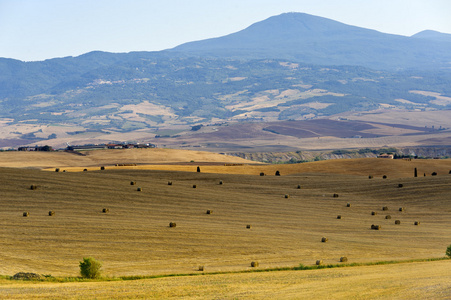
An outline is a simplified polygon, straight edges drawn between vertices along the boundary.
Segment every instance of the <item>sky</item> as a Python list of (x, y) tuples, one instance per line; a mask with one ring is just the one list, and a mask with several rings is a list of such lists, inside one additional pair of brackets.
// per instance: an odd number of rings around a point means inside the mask
[(11, 58), (27, 61), (35, 61), (59, 57), (76, 56), (95, 50), (111, 52), (158, 51), (174, 47), (183, 43), (193, 41), (222, 36), (242, 30), (254, 23), (285, 12), (302, 12), (335, 20), (347, 24), (376, 30), (387, 33), (409, 36), (424, 30), (433, 30), (451, 34), (451, 0), (226, 0), (57, 0), (0, 0), (0, 57)]

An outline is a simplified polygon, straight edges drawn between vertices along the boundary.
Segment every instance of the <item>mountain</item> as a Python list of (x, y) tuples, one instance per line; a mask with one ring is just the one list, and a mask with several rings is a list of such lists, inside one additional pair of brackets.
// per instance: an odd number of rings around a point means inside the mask
[(412, 36), (412, 38), (426, 39), (428, 40), (440, 42), (451, 42), (451, 34), (443, 33), (431, 30), (426, 30), (421, 32), (420, 32)]
[[(74, 57), (67, 57), (35, 62), (24, 62), (0, 57), (0, 146), (31, 144), (48, 140), (50, 145), (56, 138), (60, 142), (85, 141), (101, 134), (103, 140), (136, 139), (142, 135), (177, 136), (180, 129), (189, 130), (204, 125), (223, 124), (233, 122), (271, 122), (313, 119), (351, 112), (362, 112), (380, 109), (397, 109), (423, 111), (451, 109), (451, 70), (447, 69), (445, 63), (450, 56), (449, 42), (442, 40), (447, 36), (428, 32), (411, 37), (396, 36), (347, 25), (331, 20), (299, 13), (289, 13), (273, 17), (253, 25), (242, 31), (220, 38), (188, 43), (167, 51), (151, 52), (110, 53), (97, 51)], [(449, 125), (436, 123), (441, 131)]]
[(204, 56), (258, 59), (271, 58), (287, 59), (307, 63), (327, 65), (354, 65), (363, 66), (375, 69), (396, 70), (403, 69), (433, 69), (445, 67), (449, 69), (451, 60), (451, 40), (444, 43), (438, 43), (433, 39), (428, 40), (388, 34), (348, 25), (328, 19), (301, 13), (285, 13), (254, 24), (241, 31), (222, 37), (186, 43), (176, 47), (170, 51)]

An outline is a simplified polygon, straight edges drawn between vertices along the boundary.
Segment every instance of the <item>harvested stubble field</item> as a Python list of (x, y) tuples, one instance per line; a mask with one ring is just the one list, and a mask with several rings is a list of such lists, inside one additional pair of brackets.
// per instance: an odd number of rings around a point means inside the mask
[[(251, 261), (259, 261), (259, 269), (303, 265), (314, 265), (317, 259), (322, 259), (325, 264), (337, 264), (343, 255), (352, 263), (442, 257), (451, 240), (451, 227), (449, 227), (451, 170), (450, 160), (400, 161), (369, 159), (350, 164), (345, 174), (330, 174), (346, 165), (346, 161), (316, 163), (316, 167), (298, 165), (298, 168), (311, 168), (309, 174), (290, 170), (296, 166), (261, 166), (254, 175), (205, 173), (206, 166), (201, 166), (202, 172), (185, 172), (166, 170), (145, 170), (108, 167), (103, 171), (73, 172), (43, 172), (39, 170), (2, 168), (0, 174), (0, 274), (11, 275), (21, 271), (58, 276), (78, 276), (78, 264), (82, 257), (92, 256), (103, 262), (105, 276), (151, 275), (199, 272), (199, 266), (205, 266), (205, 273), (250, 270)], [(281, 171), (282, 176), (258, 176), (261, 170), (273, 174), (271, 167)], [(249, 281), (259, 280), (265, 274), (241, 274)], [(427, 169), (428, 176), (413, 178), (413, 167), (417, 167), (420, 173)], [(439, 262), (436, 270), (449, 270), (449, 261)], [(1, 284), (0, 288), (22, 289), (21, 284)], [(162, 280), (169, 291), (174, 278)], [(214, 275), (206, 277), (205, 282), (213, 282), (219, 278)], [(340, 277), (343, 270), (326, 270)], [(370, 230), (372, 224), (381, 225), (381, 230)], [(226, 297), (246, 296), (246, 294), (234, 295), (223, 291)], [(442, 277), (450, 279), (450, 273), (440, 271)], [(439, 176), (429, 176), (432, 170), (436, 170)], [(322, 236), (329, 238), (327, 243), (321, 243)], [(169, 222), (174, 222), (178, 225), (170, 229)], [(388, 212), (382, 212), (382, 206), (388, 206)], [(371, 211), (381, 211), (376, 216), (371, 215)], [(100, 289), (109, 283), (98, 283)], [(37, 190), (30, 190), (31, 185), (37, 185)], [(109, 213), (102, 213), (103, 208), (109, 208)], [(29, 217), (22, 217), (23, 212), (29, 212)], [(390, 214), (393, 219), (385, 219), (385, 214)], [(415, 221), (421, 221), (420, 226), (413, 226)], [(55, 211), (54, 216), (49, 216), (48, 211)], [(400, 220), (401, 224), (396, 226), (394, 220)], [(388, 175), (386, 180), (378, 172)], [(206, 214), (206, 210), (213, 210), (213, 214)], [(41, 287), (46, 288), (49, 283), (43, 283)], [(373, 174), (375, 178), (369, 179), (368, 174)], [(322, 166), (322, 173), (317, 169)]]

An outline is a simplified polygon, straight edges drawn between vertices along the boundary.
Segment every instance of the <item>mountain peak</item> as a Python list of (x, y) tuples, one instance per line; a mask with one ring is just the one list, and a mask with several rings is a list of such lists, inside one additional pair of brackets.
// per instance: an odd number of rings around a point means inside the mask
[(425, 30), (411, 36), (413, 38), (424, 39), (437, 41), (446, 42), (451, 42), (451, 34), (443, 33), (437, 31), (431, 30)]

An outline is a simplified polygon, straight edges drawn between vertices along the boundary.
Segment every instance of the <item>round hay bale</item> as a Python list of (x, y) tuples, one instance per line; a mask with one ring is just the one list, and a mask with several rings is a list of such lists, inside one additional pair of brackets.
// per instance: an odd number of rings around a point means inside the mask
[(321, 242), (326, 243), (324, 242), (328, 242), (328, 238), (324, 237), (322, 237)]
[(193, 188), (197, 188), (197, 185), (195, 184), (194, 183)]
[(286, 193), (284, 197), (286, 198), (288, 198), (291, 197), (287, 194)]
[(275, 173), (275, 176), (280, 176), (280, 171), (277, 170)]
[(109, 213), (109, 209), (107, 208), (103, 208), (102, 213)]
[(368, 176), (369, 179), (373, 179), (373, 176), (371, 175)]
[(340, 262), (347, 262), (348, 260), (348, 258), (346, 257), (341, 257), (340, 260)]
[(38, 186), (36, 185), (31, 185), (30, 188), (30, 190), (34, 190), (38, 189)]
[(383, 212), (384, 211), (387, 211), (389, 209), (387, 208), (389, 207), (386, 206), (382, 207)]
[(385, 179), (388, 177), (385, 175), (383, 175), (382, 178)]
[(322, 265), (323, 265), (323, 261), (321, 260), (316, 260), (316, 265), (319, 265), (317, 266)]
[(105, 168), (106, 167), (102, 166), (101, 165), (100, 170), (105, 170)]
[(141, 192), (143, 190), (141, 189), (143, 188), (139, 187), (138, 186), (137, 191)]
[(136, 181), (132, 181), (131, 180), (130, 185), (136, 185)]
[(401, 223), (400, 220), (395, 220), (395, 224), (398, 225), (402, 224)]
[(28, 217), (29, 216), (29, 212), (23, 212), (23, 217)]
[(206, 214), (213, 214), (213, 210), (208, 210), (207, 209)]
[(421, 224), (420, 223), (419, 221), (415, 221), (414, 224), (415, 225), (417, 226)]
[(251, 263), (251, 267), (258, 267), (259, 265), (259, 263), (255, 261), (254, 261), (252, 262)]
[(57, 168), (56, 167), (55, 172), (59, 172), (60, 170), (61, 169)]
[(371, 229), (376, 230), (380, 230), (381, 228), (381, 226), (379, 225), (371, 225)]
[(223, 181), (221, 179), (219, 182), (219, 185), (223, 185)]
[(54, 216), (55, 214), (55, 212), (53, 211), (49, 211), (48, 215), (50, 216)]
[(172, 181), (168, 181), (168, 185), (172, 186), (173, 182), (172, 184)]
[(261, 171), (260, 176), (265, 176), (265, 174), (266, 173), (262, 172)]
[(351, 204), (349, 203), (347, 203), (346, 207), (351, 207)]
[(333, 196), (334, 198), (338, 198), (340, 196), (338, 194), (334, 193)]
[(86, 168), (83, 170), (84, 172), (88, 171)]
[(373, 211), (372, 210), (371, 215), (377, 215), (377, 212)]
[(401, 212), (402, 212), (406, 209), (404, 207), (400, 207), (399, 210)]
[(199, 266), (198, 271), (204, 271), (204, 266)]
[(170, 222), (169, 225), (169, 227), (176, 227), (176, 223), (174, 222)]
[(301, 185), (299, 185), (298, 184), (297, 189), (301, 189)]
[(391, 219), (391, 215), (387, 215), (386, 214), (385, 219)]
[(343, 216), (339, 215), (338, 214), (337, 219), (342, 219), (342, 217)]
[(398, 184), (398, 188), (402, 188), (403, 186), (403, 184)]
[(246, 225), (247, 230), (248, 229), (251, 229), (251, 225)]

